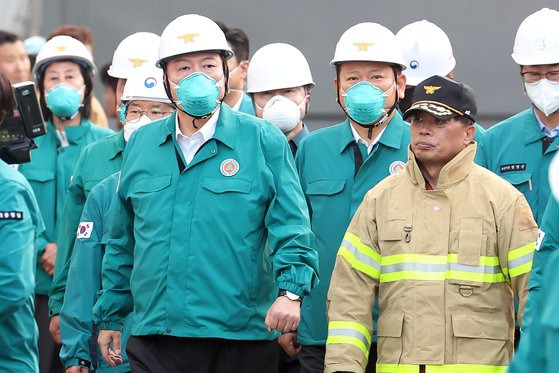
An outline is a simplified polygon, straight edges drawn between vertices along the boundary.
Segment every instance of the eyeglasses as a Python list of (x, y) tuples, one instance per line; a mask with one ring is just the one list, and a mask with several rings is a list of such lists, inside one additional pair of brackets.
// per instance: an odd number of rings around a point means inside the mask
[(162, 118), (168, 115), (172, 114), (172, 112), (155, 109), (144, 111), (132, 108), (128, 108), (126, 111), (126, 120), (132, 123), (137, 122), (145, 114), (150, 120), (154, 121)]
[(549, 71), (549, 72), (542, 74), (543, 73), (531, 72), (527, 72), (521, 73), (522, 78), (525, 83), (535, 83), (539, 81), (545, 77), (548, 80), (555, 82), (559, 82), (559, 71)]

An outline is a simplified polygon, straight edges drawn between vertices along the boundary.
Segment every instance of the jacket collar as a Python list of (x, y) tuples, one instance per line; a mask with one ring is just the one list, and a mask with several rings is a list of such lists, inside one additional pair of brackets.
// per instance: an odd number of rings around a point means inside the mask
[(108, 155), (111, 160), (115, 158), (120, 154), (123, 152), (126, 143), (124, 139), (124, 132), (122, 129), (121, 131), (114, 135), (110, 138), (109, 146)]
[(539, 125), (538, 120), (536, 117), (535, 111), (533, 107), (532, 107), (526, 111), (526, 115), (523, 116), (523, 120), (522, 125), (524, 134), (523, 139), (524, 137), (524, 144), (527, 145), (534, 142), (540, 141), (546, 135), (542, 131)]
[[(459, 153), (441, 169), (436, 188), (439, 190), (448, 188), (461, 181), (469, 174), (474, 164), (474, 159), (477, 147), (477, 143), (473, 142)], [(426, 184), (414, 154), (409, 146), (408, 151), (408, 165), (406, 169), (410, 178), (413, 183), (418, 185), (424, 190)]]
[[(236, 140), (238, 123), (236, 115), (228, 105), (221, 105), (215, 131), (213, 138), (221, 142), (233, 150), (234, 148)], [(161, 145), (170, 139), (175, 138), (175, 128), (177, 112), (176, 110), (172, 115), (168, 116), (165, 121), (164, 125), (160, 126), (159, 135), (159, 144)]]
[[(91, 127), (91, 123), (89, 119), (83, 118), (78, 126), (68, 126), (64, 128), (67, 138), (69, 143), (74, 144), (78, 144), (80, 139), (87, 134)], [(49, 120), (48, 125), (52, 131), (53, 134), (55, 134), (56, 128), (53, 122)], [(57, 139), (59, 137), (55, 136)]]
[[(402, 141), (401, 140), (407, 125), (404, 122), (401, 115), (397, 111), (388, 123), (384, 132), (378, 142), (388, 147), (396, 149), (400, 149)], [(347, 147), (355, 141), (353, 134), (350, 127), (351, 125), (348, 118), (345, 119), (342, 133), (340, 137), (340, 145), (339, 150), (341, 154)]]

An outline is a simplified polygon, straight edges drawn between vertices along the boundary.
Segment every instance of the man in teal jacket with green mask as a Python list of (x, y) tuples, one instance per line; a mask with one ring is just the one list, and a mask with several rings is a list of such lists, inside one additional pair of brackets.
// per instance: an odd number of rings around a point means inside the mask
[(559, 34), (556, 29), (559, 22), (559, 11), (544, 8), (528, 16), (521, 24), (517, 32), (512, 57), (520, 67), (520, 73), (525, 91), (534, 106), (491, 127), (481, 138), (476, 155), (476, 162), (494, 172), (508, 181), (525, 195), (538, 225), (542, 223), (542, 217), (549, 198), (548, 168), (551, 160), (559, 148), (558, 126), (559, 122)]
[(103, 291), (94, 308), (94, 316), (100, 330), (98, 342), (104, 359), (113, 366), (121, 362), (121, 330), (124, 318), (134, 309), (134, 326), (126, 349), (133, 371), (261, 372), (277, 370), (277, 333), (296, 329), (299, 323), (301, 299), (318, 283), (317, 253), (311, 248), (313, 236), (310, 230), (308, 214), (288, 144), (281, 132), (271, 124), (255, 117), (236, 112), (221, 103), (227, 89), (227, 60), (232, 53), (221, 30), (212, 20), (198, 15), (184, 15), (172, 21), (162, 33), (158, 65), (163, 68), (168, 96), (179, 110), (162, 124), (149, 125), (136, 132), (125, 149), (121, 176), (113, 220), (120, 222), (111, 228), (103, 269)]
[[(299, 357), (303, 372), (323, 372), (326, 340), (328, 334), (326, 315), (327, 293), (337, 251), (351, 218), (361, 202), (366, 192), (387, 176), (404, 169), (410, 140), (409, 126), (396, 110), (397, 102), (402, 98), (406, 84), (406, 79), (402, 72), (404, 64), (399, 45), (393, 33), (381, 25), (374, 23), (361, 23), (350, 28), (339, 39), (331, 65), (337, 70), (334, 85), (339, 103), (348, 118), (342, 123), (316, 131), (303, 140), (297, 154), (296, 163), (311, 216), (311, 226), (316, 238), (314, 247), (319, 254), (321, 275), (321, 282), (304, 301), (302, 307), (302, 320), (297, 334), (285, 335), (280, 339), (288, 350), (296, 337), (302, 345)], [(370, 359), (370, 368), (375, 366), (376, 344), (372, 345)]]

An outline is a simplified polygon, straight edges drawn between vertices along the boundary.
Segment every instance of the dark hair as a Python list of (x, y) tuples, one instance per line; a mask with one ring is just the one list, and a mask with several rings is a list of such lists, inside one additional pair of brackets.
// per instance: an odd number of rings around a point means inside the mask
[(16, 34), (6, 31), (0, 30), (0, 45), (11, 43), (9, 44), (14, 43), (21, 40)]
[[(89, 119), (91, 115), (91, 99), (93, 88), (93, 80), (91, 75), (86, 67), (74, 60), (70, 59), (61, 59), (52, 62), (52, 63), (59, 62), (73, 62), (78, 65), (85, 83), (85, 90), (84, 94), (83, 107), (80, 108), (80, 112), (83, 118)], [(51, 120), (53, 115), (52, 113), (46, 104), (44, 92), (44, 79), (46, 70), (49, 64), (48, 64), (39, 70), (39, 75), (37, 81), (38, 88), (40, 95), (40, 104), (44, 119), (47, 120)]]
[(468, 126), (473, 125), (474, 123), (471, 119), (465, 116), (459, 116), (454, 118), (463, 124), (463, 125)]
[(242, 29), (236, 28), (230, 28), (226, 26), (223, 22), (219, 21), (214, 21), (221, 29), (225, 35), (227, 41), (231, 47), (236, 57), (239, 62), (249, 59), (249, 40), (247, 35)]
[(78, 40), (86, 45), (93, 45), (93, 38), (91, 30), (87, 26), (79, 25), (74, 25), (69, 24), (63, 25), (57, 28), (48, 36), (47, 40), (49, 40), (56, 36), (66, 35)]
[(13, 109), (13, 94), (11, 85), (9, 80), (4, 74), (0, 73), (0, 123), (3, 121), (7, 114), (9, 114)]
[(117, 85), (119, 79), (111, 76), (108, 73), (109, 67), (110, 69), (111, 63), (109, 62), (105, 64), (100, 68), (100, 77), (103, 85), (111, 87), (112, 90), (116, 92)]

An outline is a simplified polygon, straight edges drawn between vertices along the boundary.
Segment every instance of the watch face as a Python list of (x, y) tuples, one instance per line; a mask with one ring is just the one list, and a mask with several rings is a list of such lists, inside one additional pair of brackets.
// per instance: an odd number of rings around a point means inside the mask
[(293, 301), (299, 300), (302, 298), (299, 295), (292, 293), (288, 291), (286, 291), (286, 295), (289, 299)]

